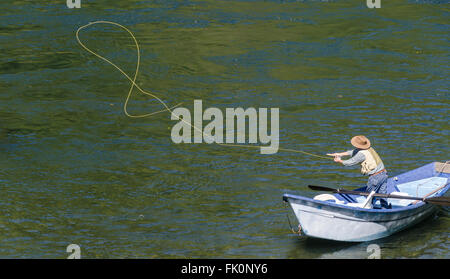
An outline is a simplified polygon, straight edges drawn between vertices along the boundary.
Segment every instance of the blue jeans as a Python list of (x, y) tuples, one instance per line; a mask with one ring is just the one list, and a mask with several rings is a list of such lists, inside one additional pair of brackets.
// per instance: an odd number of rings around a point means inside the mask
[[(370, 192), (374, 191), (377, 193), (383, 194), (387, 194), (387, 182), (388, 176), (386, 172), (385, 171), (383, 172), (375, 175), (369, 176), (368, 182), (367, 183), (366, 192)], [(372, 202), (373, 208), (377, 208), (375, 206), (375, 202), (379, 199), (380, 203), (383, 208), (389, 208), (388, 202), (385, 198), (378, 198), (373, 197)]]

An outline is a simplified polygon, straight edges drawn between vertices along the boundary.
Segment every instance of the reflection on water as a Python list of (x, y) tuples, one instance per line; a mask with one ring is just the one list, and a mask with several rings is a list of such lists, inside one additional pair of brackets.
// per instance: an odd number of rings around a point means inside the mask
[[(280, 147), (298, 149), (318, 154), (347, 149), (352, 135), (365, 134), (371, 138), (392, 175), (432, 162), (448, 160), (448, 65), (448, 19), (445, 6), (438, 1), (384, 1), (382, 9), (370, 10), (359, 0), (333, 2), (311, 1), (86, 1), (81, 9), (71, 10), (59, 1), (46, 1), (45, 5), (21, 1), (0, 4), (0, 89), (0, 194), (2, 213), (0, 219), (1, 257), (67, 257), (65, 249), (71, 242), (80, 245), (82, 257), (139, 258), (318, 258), (367, 257), (367, 244), (332, 243), (297, 237), (290, 232), (281, 196), (285, 191), (311, 196), (307, 184), (359, 186), (366, 181), (355, 169), (345, 169), (331, 162), (295, 153), (282, 152), (267, 156), (254, 151), (203, 144), (175, 145), (170, 140), (170, 130), (174, 123), (167, 114), (141, 119), (128, 119), (121, 110), (130, 84), (118, 71), (81, 49), (74, 37), (77, 27), (96, 20), (116, 21), (132, 30), (141, 45), (142, 65), (137, 82), (142, 88), (156, 94), (171, 106), (181, 102), (190, 109), (194, 99), (202, 99), (205, 107), (280, 107)], [(382, 258), (449, 258), (449, 212), (442, 210), (437, 216), (411, 229), (374, 243), (380, 245)], [(82, 34), (83, 42), (133, 75), (137, 56), (129, 35), (116, 28), (104, 26), (90, 29)], [(156, 101), (136, 92), (130, 104), (130, 112), (138, 114), (162, 109)]]

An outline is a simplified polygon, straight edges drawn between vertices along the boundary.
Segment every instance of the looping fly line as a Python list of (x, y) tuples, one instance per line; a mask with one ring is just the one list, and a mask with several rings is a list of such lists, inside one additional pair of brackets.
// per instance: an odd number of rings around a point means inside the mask
[[(136, 38), (130, 30), (124, 26), (118, 23), (107, 21), (94, 21), (96, 22), (91, 22), (78, 28), (76, 32), (76, 40), (85, 50), (114, 67), (116, 69), (131, 82), (131, 86), (128, 92), (123, 108), (125, 115), (131, 118), (140, 118), (152, 116), (162, 112), (168, 111), (177, 119), (185, 123), (200, 132), (206, 137), (212, 138), (212, 136), (206, 133), (194, 125), (187, 122), (182, 118), (173, 113), (172, 109), (182, 104), (180, 103), (174, 106), (170, 107), (156, 95), (142, 89), (136, 82), (140, 66), (140, 48)], [(137, 51), (137, 60), (135, 73), (132, 78), (127, 74), (118, 66), (111, 61), (88, 48), (79, 38), (80, 31), (88, 27), (97, 24), (107, 24), (119, 27), (127, 32), (133, 40)], [(164, 109), (146, 114), (134, 115), (130, 114), (127, 109), (129, 100), (131, 99), (132, 93), (134, 88), (138, 89), (141, 93), (149, 96), (155, 99), (163, 105)], [(282, 151), (300, 153), (315, 157), (329, 160), (329, 157), (322, 156), (299, 150), (281, 148), (277, 148)], [(215, 143), (222, 146), (246, 147), (249, 148), (260, 148), (260, 146), (252, 145), (221, 143)]]

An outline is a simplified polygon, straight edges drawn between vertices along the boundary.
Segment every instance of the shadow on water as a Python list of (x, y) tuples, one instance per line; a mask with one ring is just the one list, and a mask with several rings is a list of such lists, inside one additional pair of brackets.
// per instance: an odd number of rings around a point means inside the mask
[(293, 248), (289, 253), (289, 258), (317, 258), (329, 254), (333, 255), (337, 255), (341, 254), (345, 250), (351, 249), (359, 245), (359, 243), (347, 242), (341, 242), (329, 240), (313, 238), (302, 236), (296, 239), (292, 246)]
[(356, 245), (358, 243), (350, 242), (339, 242), (331, 240), (320, 239), (316, 238), (311, 238), (307, 237), (302, 244), (305, 249), (312, 249), (316, 250), (320, 254), (332, 251), (337, 251), (351, 247)]
[[(367, 258), (374, 252), (369, 249), (369, 245), (375, 244), (380, 247), (380, 258), (401, 258), (399, 257), (414, 258), (420, 257), (427, 258), (440, 257), (438, 251), (442, 252), (447, 250), (450, 244), (447, 237), (438, 236), (440, 231), (445, 230), (446, 218), (447, 220), (449, 215), (449, 210), (445, 208), (439, 208), (441, 209), (425, 220), (411, 227), (384, 238), (365, 242), (344, 242), (313, 238), (302, 236), (293, 240), (292, 249), (289, 253), (289, 258), (301, 258), (306, 257), (310, 258), (355, 259), (362, 259)], [(444, 252), (441, 257), (445, 254)]]

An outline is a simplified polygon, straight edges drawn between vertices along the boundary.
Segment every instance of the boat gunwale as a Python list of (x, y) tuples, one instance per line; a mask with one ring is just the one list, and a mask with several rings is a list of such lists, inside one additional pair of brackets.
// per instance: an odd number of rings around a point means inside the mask
[[(429, 206), (419, 209), (413, 213), (406, 215), (402, 215), (398, 217), (394, 218), (377, 220), (356, 219), (347, 218), (342, 216), (333, 216), (333, 218), (336, 218), (346, 220), (353, 222), (361, 222), (378, 223), (376, 224), (383, 223), (393, 222), (397, 221), (410, 218), (419, 214), (419, 213), (424, 214), (424, 213), (428, 214), (433, 212), (436, 210), (435, 206)], [(321, 214), (319, 213), (313, 212), (309, 212), (309, 213), (314, 214)], [(305, 213), (305, 210), (301, 210), (304, 211)]]
[[(306, 201), (315, 204), (322, 205), (328, 207), (332, 209), (336, 208), (337, 209), (343, 209), (346, 211), (354, 213), (354, 212), (377, 213), (385, 213), (389, 215), (396, 213), (400, 213), (410, 211), (421, 207), (427, 205), (427, 203), (422, 201), (415, 204), (407, 205), (409, 206), (398, 207), (390, 209), (370, 209), (350, 206), (343, 204), (334, 203), (325, 201), (315, 200), (315, 199), (297, 195), (285, 193), (283, 195), (283, 199), (285, 202), (289, 202), (288, 198), (289, 199)], [(449, 190), (450, 186), (450, 181), (438, 194), (432, 197), (439, 197), (444, 195)]]

